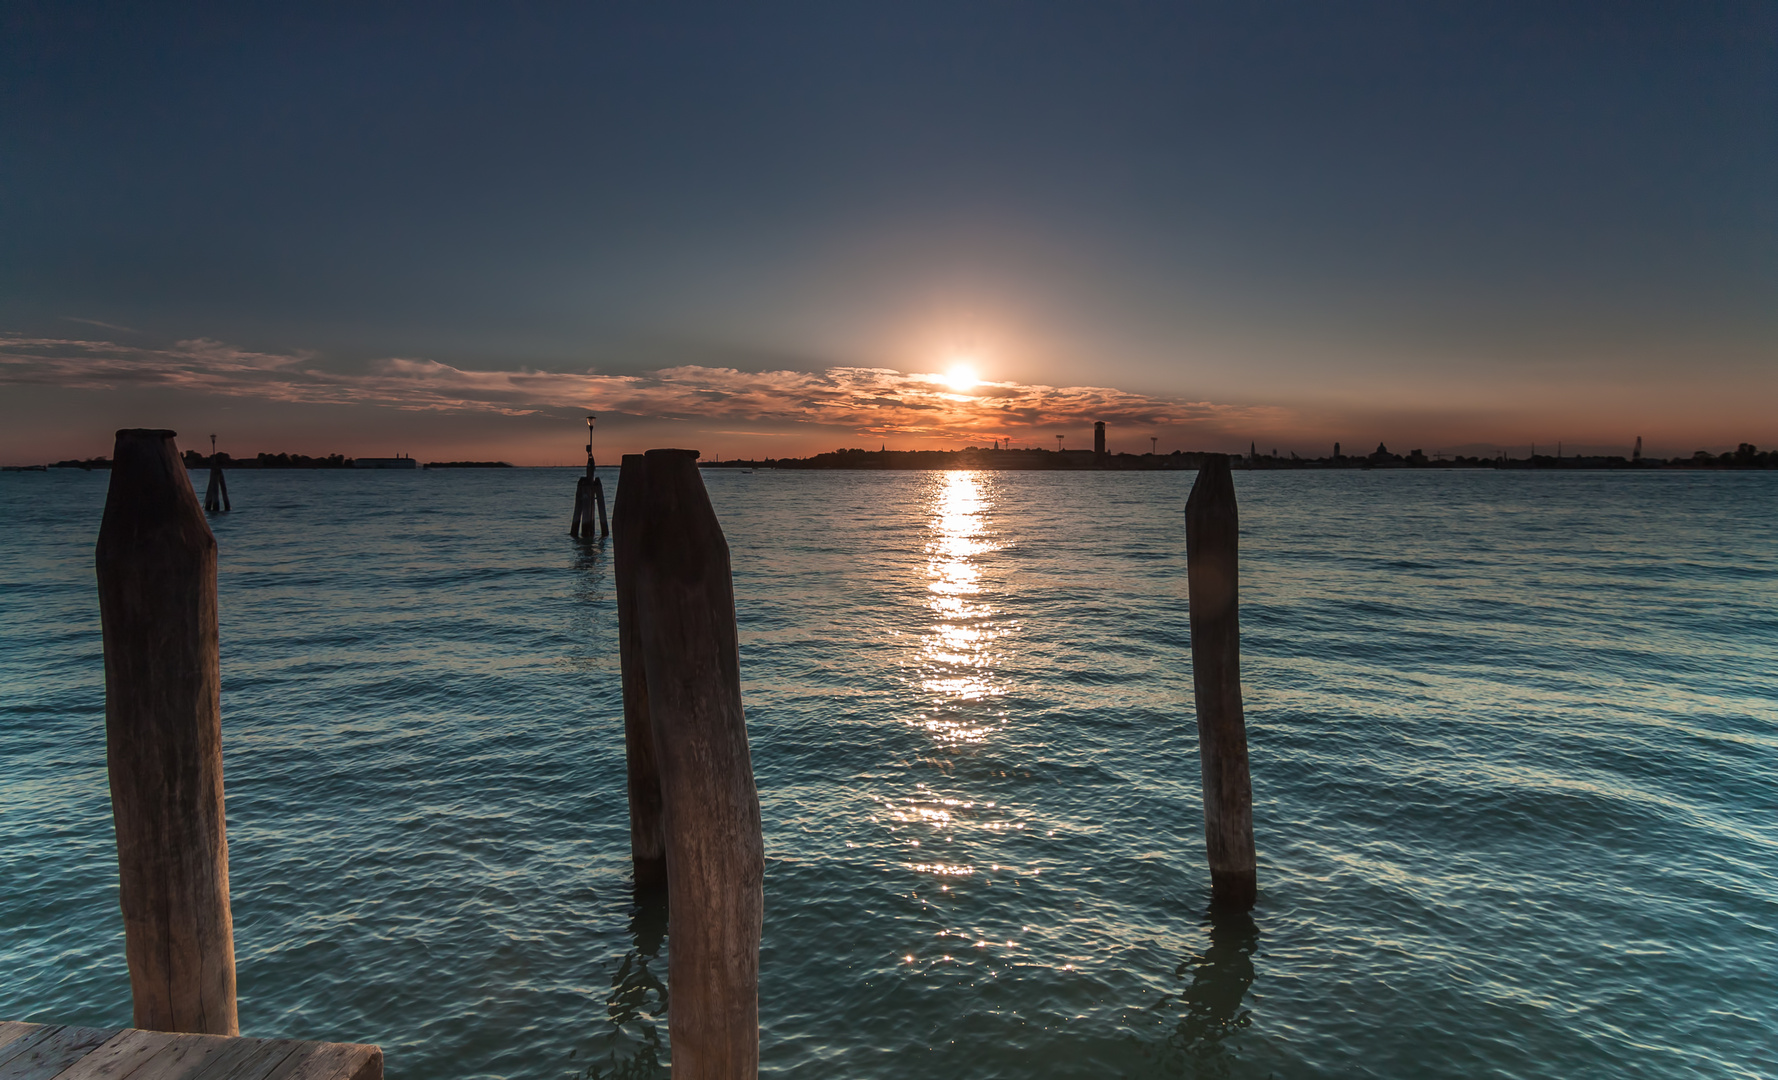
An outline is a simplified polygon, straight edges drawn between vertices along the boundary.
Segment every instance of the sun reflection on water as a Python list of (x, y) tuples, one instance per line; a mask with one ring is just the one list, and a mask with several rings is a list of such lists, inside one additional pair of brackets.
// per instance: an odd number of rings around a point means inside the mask
[(972, 472), (947, 472), (936, 478), (928, 492), (929, 536), (926, 546), (927, 606), (934, 619), (920, 647), (920, 686), (931, 698), (932, 711), (918, 720), (940, 743), (967, 743), (984, 741), (997, 718), (964, 706), (985, 701), (1004, 692), (995, 679), (996, 641), (1004, 631), (995, 621), (998, 612), (983, 591), (981, 558), (1001, 548), (989, 521), (990, 501), (989, 480)]

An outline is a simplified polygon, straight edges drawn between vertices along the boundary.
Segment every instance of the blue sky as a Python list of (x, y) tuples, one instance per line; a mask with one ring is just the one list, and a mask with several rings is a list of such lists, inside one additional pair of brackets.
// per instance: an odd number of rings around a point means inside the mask
[[(962, 445), (999, 435), (1083, 444), (1096, 417), (1133, 445), (1231, 449), (1252, 441), (1318, 454), (1334, 441), (1448, 449), (1555, 442), (1622, 450), (1637, 434), (1672, 452), (1778, 439), (1778, 13), (1772, 4), (929, 4), (306, 6), (298, 13), (168, 5), (16, 4), (0, 14), (0, 458), (105, 452), (112, 427), (141, 424), (230, 433), (240, 452), (269, 449), (572, 460), (586, 409), (599, 411), (612, 454), (669, 443), (731, 454), (804, 452), (844, 445)], [(993, 394), (928, 410), (918, 392), (966, 355)]]

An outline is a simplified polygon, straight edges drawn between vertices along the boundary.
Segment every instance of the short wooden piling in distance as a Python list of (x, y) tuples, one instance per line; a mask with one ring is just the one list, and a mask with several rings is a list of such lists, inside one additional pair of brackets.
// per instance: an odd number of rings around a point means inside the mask
[(602, 481), (593, 471), (593, 467), (589, 462), (588, 475), (577, 479), (574, 511), (569, 534), (574, 538), (587, 539), (595, 538), (594, 525), (596, 517), (599, 538), (608, 537), (610, 533)]
[(232, 510), (226, 487), (226, 481), (221, 467), (213, 456), (204, 506), (205, 512), (228, 512)]
[(215, 448), (216, 436), (211, 435), (212, 453), (210, 463), (210, 473), (204, 503), (204, 511), (209, 512), (226, 512), (232, 509), (226, 487), (226, 482), (220, 462), (220, 458)]
[(1237, 502), (1227, 455), (1212, 454), (1201, 465), (1186, 505), (1189, 609), (1208, 859), (1211, 871), (1213, 900), (1219, 906), (1250, 909), (1256, 897), (1256, 860), (1252, 826), (1252, 795), (1240, 676)]
[(581, 477), (577, 481), (571, 524), (569, 532), (571, 537), (582, 538), (584, 530), (586, 538), (591, 538), (591, 527), (592, 519), (589, 510), (589, 478)]
[[(627, 457), (619, 483), (616, 549), (621, 641), (631, 652), (623, 661), (626, 704), (644, 701), (659, 787), (669, 909), (669, 1025), (675, 1077), (679, 1080), (737, 1080), (758, 1075), (758, 954), (763, 912), (763, 840), (740, 691), (736, 622), (728, 549), (691, 450), (652, 450), (637, 461)], [(639, 696), (629, 685), (640, 678)]]
[(577, 481), (575, 505), (570, 531), (571, 536), (581, 539), (594, 539), (593, 526), (596, 513), (599, 539), (609, 537), (610, 531), (602, 482), (597, 475), (593, 449), (593, 430), (596, 417), (589, 414), (586, 418), (588, 431), (585, 449), (587, 457), (585, 476)]
[(601, 479), (595, 475), (591, 479), (591, 500), (597, 514), (600, 538), (604, 538), (610, 536), (610, 531), (604, 492)]
[(174, 443), (174, 431), (128, 428), (117, 433), (108, 495), (95, 551), (106, 676), (107, 757), (119, 859), (119, 887), (136, 1028), (229, 1036), (238, 1033), (222, 768), (215, 542)]

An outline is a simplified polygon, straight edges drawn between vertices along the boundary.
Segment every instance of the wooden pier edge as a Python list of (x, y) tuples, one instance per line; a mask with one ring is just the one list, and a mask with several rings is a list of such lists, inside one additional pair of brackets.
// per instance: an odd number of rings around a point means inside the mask
[(253, 1080), (383, 1080), (383, 1052), (377, 1045), (161, 1032), (131, 1028), (116, 1029), (0, 1021), (0, 1080)]

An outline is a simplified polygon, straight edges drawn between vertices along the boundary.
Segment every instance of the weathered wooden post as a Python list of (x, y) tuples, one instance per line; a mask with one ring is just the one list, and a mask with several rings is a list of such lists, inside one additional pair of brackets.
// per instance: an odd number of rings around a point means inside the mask
[(616, 601), (619, 615), (619, 639), (634, 883), (640, 893), (666, 887), (667, 875), (661, 784), (655, 753), (635, 594), (640, 520), (638, 502), (645, 487), (645, 455), (623, 455), (614, 509), (617, 528), (613, 544)]
[(216, 448), (216, 435), (210, 436), (212, 444), (211, 469), (203, 508), (206, 512), (227, 511), (231, 509), (219, 457)]
[(1186, 505), (1189, 610), (1208, 858), (1212, 876), (1213, 900), (1218, 905), (1244, 909), (1252, 907), (1256, 893), (1256, 861), (1252, 825), (1252, 794), (1240, 679), (1237, 503), (1227, 454), (1205, 455)]
[(136, 1028), (225, 1035), (238, 1035), (235, 968), (229, 893), (220, 723), (216, 545), (169, 430), (128, 429), (117, 432), (109, 490), (95, 552), (106, 675), (107, 756), (119, 859), (119, 887)]
[(570, 537), (581, 538), (584, 529), (588, 538), (591, 538), (591, 516), (588, 511), (589, 495), (587, 478), (582, 477), (577, 480), (570, 530)]
[[(599, 528), (599, 534), (601, 538), (609, 536), (610, 531), (606, 508), (606, 503), (601, 479), (595, 475), (591, 477), (590, 495), (593, 505), (596, 510)], [(590, 528), (590, 517), (585, 527)], [(589, 471), (593, 467), (589, 461)]]
[(736, 622), (728, 548), (696, 466), (696, 450), (652, 450), (635, 466), (627, 457), (619, 488), (618, 557), (620, 640), (642, 656), (639, 666), (625, 660), (626, 705), (633, 699), (628, 683), (640, 676), (659, 781), (669, 909), (668, 955), (669, 1025), (675, 1076), (683, 1080), (735, 1080), (758, 1075), (758, 954), (763, 912), (763, 838), (740, 691)]

